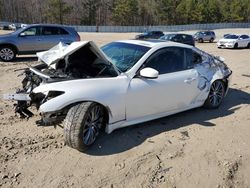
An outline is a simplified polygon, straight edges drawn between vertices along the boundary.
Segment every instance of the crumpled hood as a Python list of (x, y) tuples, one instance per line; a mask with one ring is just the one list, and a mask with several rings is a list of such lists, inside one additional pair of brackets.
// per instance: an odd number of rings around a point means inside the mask
[(38, 58), (49, 66), (51, 66), (55, 64), (66, 57), (72, 54), (86, 45), (89, 44), (92, 51), (100, 58), (109, 65), (113, 65), (106, 55), (96, 46), (94, 42), (90, 41), (80, 41), (78, 42), (74, 42), (69, 45), (65, 44), (60, 42), (60, 43), (49, 50), (48, 51), (40, 52), (37, 53)]

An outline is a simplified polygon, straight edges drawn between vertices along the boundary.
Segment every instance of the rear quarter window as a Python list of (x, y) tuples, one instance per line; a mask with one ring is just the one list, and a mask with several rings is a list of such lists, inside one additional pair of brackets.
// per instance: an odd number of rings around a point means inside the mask
[(194, 51), (190, 49), (186, 49), (186, 54), (187, 66), (190, 68), (194, 67), (194, 65), (201, 64), (203, 60), (201, 55)]
[(69, 34), (65, 29), (61, 28), (59, 28), (59, 30), (60, 34), (64, 35), (68, 35)]
[(60, 30), (61, 32), (60, 28), (56, 27), (43, 27), (42, 30), (42, 34), (45, 35), (60, 35)]

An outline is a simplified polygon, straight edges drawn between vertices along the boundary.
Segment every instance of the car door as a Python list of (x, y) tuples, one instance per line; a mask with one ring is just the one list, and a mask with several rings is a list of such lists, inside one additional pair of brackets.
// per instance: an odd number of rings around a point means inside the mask
[(21, 53), (28, 52), (34, 52), (39, 51), (42, 49), (41, 46), (42, 39), (40, 34), (41, 30), (41, 27), (39, 26), (33, 26), (35, 27), (30, 27), (21, 32), (18, 36), (17, 45), (18, 48)]
[(247, 46), (249, 42), (249, 36), (245, 35), (241, 35), (239, 38), (239, 47), (247, 47)]
[(146, 61), (141, 69), (147, 67), (151, 67), (159, 72), (158, 78), (154, 79), (141, 78), (140, 76), (136, 76), (132, 79), (128, 88), (127, 96), (126, 101), (126, 117), (128, 121), (138, 118), (174, 111), (180, 111), (191, 106), (194, 99), (199, 93), (198, 84), (198, 74), (196, 70), (188, 63), (186, 53), (186, 49), (177, 47), (169, 47), (157, 51)]
[(43, 50), (47, 50), (58, 44), (61, 41), (63, 41), (63, 38), (61, 34), (60, 35), (60, 31), (59, 27), (49, 26), (43, 26), (42, 29), (42, 46)]

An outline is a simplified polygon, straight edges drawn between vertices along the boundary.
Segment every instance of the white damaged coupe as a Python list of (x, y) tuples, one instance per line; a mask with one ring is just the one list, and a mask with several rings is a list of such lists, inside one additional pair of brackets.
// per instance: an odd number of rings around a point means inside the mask
[(227, 67), (222, 58), (210, 55), (194, 47), (178, 43), (155, 40), (150, 41), (130, 40), (111, 42), (100, 49), (92, 42), (88, 41), (75, 42), (70, 45), (59, 44), (48, 51), (37, 54), (42, 63), (36, 66), (25, 69), (24, 73), (25, 77), (22, 83), (22, 88), (14, 94), (7, 94), (3, 98), (17, 101), (16, 110), (22, 117), (29, 117), (34, 114), (27, 108), (33, 105), (40, 111), (41, 120), (36, 123), (39, 125), (56, 125), (63, 122), (64, 131), (66, 143), (77, 150), (82, 151), (95, 142), (99, 133), (104, 129), (109, 133), (116, 129), (166, 116), (190, 109), (202, 106), (210, 108), (217, 108), (221, 103), (227, 92), (232, 71)]

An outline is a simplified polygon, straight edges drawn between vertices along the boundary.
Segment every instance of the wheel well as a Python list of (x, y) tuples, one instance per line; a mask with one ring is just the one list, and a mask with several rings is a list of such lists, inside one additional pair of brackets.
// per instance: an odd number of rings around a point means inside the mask
[(89, 102), (97, 103), (98, 105), (102, 106), (102, 107), (104, 110), (104, 117), (106, 125), (109, 123), (109, 117), (110, 109), (102, 104), (98, 102), (94, 101), (78, 101), (80, 102), (73, 103), (65, 107), (64, 109), (66, 112), (66, 113), (68, 112), (70, 108), (80, 103)]
[(222, 79), (222, 83), (223, 81), (225, 88), (225, 92), (228, 88), (228, 80), (224, 79)]
[(223, 85), (224, 83), (225, 89), (225, 93), (227, 91), (228, 87), (228, 80), (226, 79), (219, 79), (212, 81), (214, 82), (218, 80), (221, 81), (222, 81)]
[(15, 45), (7, 43), (3, 43), (5, 44), (0, 44), (0, 48), (3, 47), (7, 47), (5, 46), (10, 47), (18, 54), (18, 52), (19, 52), (17, 47)]

